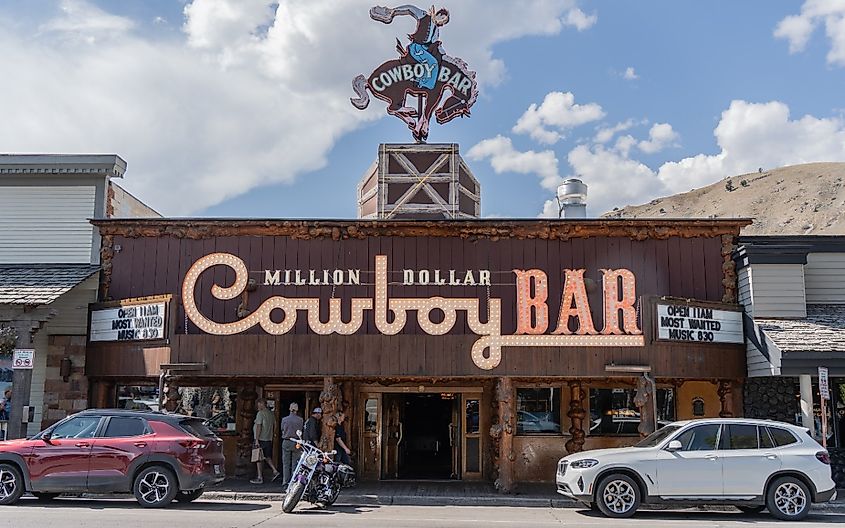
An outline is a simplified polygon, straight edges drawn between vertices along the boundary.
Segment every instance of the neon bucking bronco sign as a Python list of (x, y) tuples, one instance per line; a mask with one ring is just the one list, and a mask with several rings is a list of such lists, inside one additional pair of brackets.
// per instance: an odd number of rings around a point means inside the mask
[[(389, 60), (378, 67), (367, 77), (360, 75), (353, 79), (353, 89), (356, 95), (351, 101), (356, 108), (364, 110), (369, 104), (369, 93), (388, 103), (388, 113), (397, 117), (406, 123), (417, 143), (424, 143), (429, 136), (429, 121), (433, 115), (439, 124), (444, 124), (459, 116), (468, 116), (478, 96), (475, 72), (469, 70), (467, 64), (459, 58), (445, 55), (439, 39), (439, 30), (449, 22), (450, 16), (446, 8), (423, 10), (410, 4), (394, 8), (377, 6), (370, 9), (369, 14), (372, 19), (387, 24), (391, 24), (396, 17), (407, 16), (416, 20), (416, 28), (408, 37), (408, 44), (404, 46), (398, 38), (395, 45), (400, 58)], [(416, 108), (408, 105), (408, 96), (416, 96)], [(443, 100), (446, 91), (450, 94)]]

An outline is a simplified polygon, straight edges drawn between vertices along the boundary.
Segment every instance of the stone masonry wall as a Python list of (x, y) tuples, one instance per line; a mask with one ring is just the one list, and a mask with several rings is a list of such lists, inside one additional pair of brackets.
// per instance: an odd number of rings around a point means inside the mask
[[(43, 417), (41, 427), (45, 428), (73, 413), (86, 409), (88, 405), (89, 384), (85, 376), (86, 336), (49, 336)], [(66, 357), (70, 358), (72, 363), (72, 370), (67, 382), (63, 381), (60, 372), (61, 360)]]
[(798, 390), (797, 383), (797, 378), (787, 377), (758, 377), (746, 379), (743, 392), (744, 398), (744, 416), (748, 418), (770, 419), (784, 422), (793, 423), (796, 415), (800, 410), (796, 394)]

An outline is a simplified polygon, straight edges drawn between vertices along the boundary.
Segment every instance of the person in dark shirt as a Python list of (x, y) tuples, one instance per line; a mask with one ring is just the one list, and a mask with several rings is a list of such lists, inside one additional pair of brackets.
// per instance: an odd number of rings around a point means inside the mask
[(322, 410), (320, 407), (316, 407), (309, 418), (305, 423), (303, 433), (303, 441), (317, 447), (321, 437), (321, 428)]
[(351, 451), (347, 444), (347, 435), (343, 424), (345, 420), (345, 413), (340, 413), (337, 417), (337, 425), (335, 429), (335, 449), (337, 453), (335, 460), (347, 465), (351, 465), (351, 461), (350, 457)]

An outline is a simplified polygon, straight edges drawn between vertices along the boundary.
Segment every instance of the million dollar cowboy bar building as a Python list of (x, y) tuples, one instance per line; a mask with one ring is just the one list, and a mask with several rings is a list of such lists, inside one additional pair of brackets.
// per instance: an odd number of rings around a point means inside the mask
[[(301, 410), (323, 407), (323, 440), (329, 448), (338, 416), (342, 411), (358, 476), (365, 479), (484, 479), (509, 492), (520, 481), (553, 481), (557, 459), (569, 452), (630, 444), (671, 420), (739, 415), (746, 367), (744, 340), (732, 252), (744, 220), (526, 220), (352, 221), (111, 219), (94, 221), (103, 239), (100, 301), (90, 307), (86, 371), (96, 406), (158, 406), (209, 418), (224, 439), (230, 474), (248, 474), (256, 398), (265, 398), (280, 420), (295, 401)], [(276, 431), (276, 458), (282, 443)]]

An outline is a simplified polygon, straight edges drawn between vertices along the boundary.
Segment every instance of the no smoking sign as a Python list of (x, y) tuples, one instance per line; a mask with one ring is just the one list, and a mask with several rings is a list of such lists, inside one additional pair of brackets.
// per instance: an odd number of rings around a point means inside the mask
[(12, 369), (33, 369), (35, 350), (33, 349), (15, 349), (13, 353), (12, 364)]

